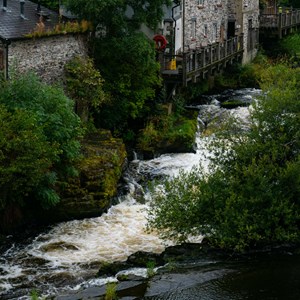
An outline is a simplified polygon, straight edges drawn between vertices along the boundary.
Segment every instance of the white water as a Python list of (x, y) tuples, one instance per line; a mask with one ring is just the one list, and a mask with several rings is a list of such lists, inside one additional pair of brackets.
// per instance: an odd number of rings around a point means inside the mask
[[(10, 295), (5, 299), (25, 299), (33, 288), (41, 289), (45, 294), (51, 294), (62, 293), (63, 290), (74, 289), (89, 285), (100, 285), (104, 283), (103, 279), (93, 280), (101, 262), (125, 261), (133, 252), (142, 251), (161, 253), (167, 245), (172, 245), (170, 241), (162, 241), (155, 233), (146, 233), (147, 195), (137, 182), (137, 178), (144, 176), (154, 177), (159, 176), (173, 176), (178, 174), (179, 170), (189, 171), (193, 166), (198, 165), (200, 161), (207, 169), (209, 161), (205, 158), (208, 153), (206, 147), (206, 139), (201, 137), (199, 131), (196, 136), (196, 153), (166, 154), (148, 161), (135, 160), (131, 162), (127, 177), (129, 193), (122, 198), (120, 203), (114, 206), (105, 214), (97, 218), (64, 222), (53, 227), (50, 231), (41, 234), (34, 238), (30, 244), (20, 246), (16, 245), (3, 254), (0, 260), (0, 296)], [(214, 112), (220, 113), (219, 105), (202, 106), (199, 116), (200, 127), (204, 114), (203, 110)], [(244, 119), (248, 118), (248, 109), (244, 107), (229, 111)], [(146, 204), (141, 204), (135, 199), (137, 189)], [(141, 274), (145, 274), (145, 270), (133, 270)], [(195, 241), (201, 241), (201, 237), (195, 237)]]

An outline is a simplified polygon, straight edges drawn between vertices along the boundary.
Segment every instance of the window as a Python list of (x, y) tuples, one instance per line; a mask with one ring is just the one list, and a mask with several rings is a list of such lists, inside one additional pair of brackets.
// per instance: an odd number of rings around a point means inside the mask
[(196, 39), (196, 18), (193, 18), (192, 21), (191, 36), (192, 39)]
[(196, 2), (198, 8), (200, 9), (204, 8), (205, 0), (197, 0), (197, 4)]
[(204, 25), (204, 37), (207, 37), (208, 35), (208, 26), (206, 25)]
[(213, 40), (215, 43), (218, 39), (218, 25), (219, 24), (215, 23), (213, 25)]

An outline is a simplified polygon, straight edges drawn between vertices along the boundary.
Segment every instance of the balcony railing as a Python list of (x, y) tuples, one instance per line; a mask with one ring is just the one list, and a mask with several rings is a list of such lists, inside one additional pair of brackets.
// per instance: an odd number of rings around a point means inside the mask
[(260, 28), (263, 29), (279, 29), (277, 30), (298, 26), (300, 23), (300, 9), (294, 9), (296, 10), (291, 10), (287, 12), (274, 14), (262, 14), (260, 17)]
[(185, 85), (189, 80), (194, 80), (202, 74), (239, 55), (243, 52), (243, 35), (226, 40), (227, 41), (215, 43), (204, 47), (200, 47), (178, 55), (172, 55), (164, 54), (161, 60), (162, 72), (163, 75), (172, 79), (182, 80)]

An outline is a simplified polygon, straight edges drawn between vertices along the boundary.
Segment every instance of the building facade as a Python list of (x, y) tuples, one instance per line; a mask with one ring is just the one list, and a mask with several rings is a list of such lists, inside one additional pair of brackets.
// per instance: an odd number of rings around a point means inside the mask
[(243, 57), (244, 64), (254, 58), (257, 52), (259, 20), (259, 0), (182, 0), (180, 1), (174, 1), (173, 5), (165, 19), (163, 33), (167, 38), (169, 42), (169, 48), (166, 49), (168, 53), (178, 54), (196, 50), (202, 48), (218, 43), (222, 44), (227, 40), (234, 37), (243, 35), (243, 46), (244, 50)]
[(55, 29), (60, 23), (60, 18), (59, 14), (32, 2), (19, 0), (2, 0), (0, 7), (0, 71), (5, 78), (9, 78), (11, 70), (15, 68), (19, 72), (34, 71), (44, 82), (51, 83), (59, 81), (63, 76), (63, 71), (65, 63), (75, 56), (83, 56), (87, 55), (86, 39), (84, 34), (52, 34)]

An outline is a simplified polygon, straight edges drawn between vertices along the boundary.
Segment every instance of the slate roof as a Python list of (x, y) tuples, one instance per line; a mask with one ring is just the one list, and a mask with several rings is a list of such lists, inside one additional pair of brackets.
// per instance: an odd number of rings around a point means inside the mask
[[(13, 40), (25, 38), (25, 35), (33, 32), (36, 27), (36, 24), (39, 22), (40, 16), (37, 12), (37, 4), (29, 1), (25, 1), (24, 10), (24, 18), (21, 17), (20, 12), (20, 0), (7, 0), (7, 11), (3, 10), (2, 4), (2, 0), (0, 0), (0, 38), (4, 39)], [(45, 29), (52, 28), (58, 23), (59, 17), (58, 13), (41, 6), (41, 11), (42, 15), (46, 15), (49, 17), (44, 21)]]

